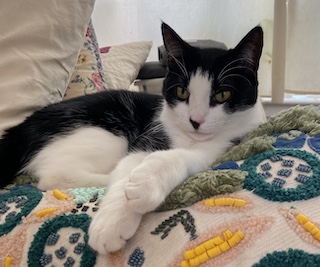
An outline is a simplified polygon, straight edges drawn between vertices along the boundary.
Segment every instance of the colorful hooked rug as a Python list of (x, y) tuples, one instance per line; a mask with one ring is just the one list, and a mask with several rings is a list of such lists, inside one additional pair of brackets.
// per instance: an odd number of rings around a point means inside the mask
[(267, 122), (251, 133), (238, 145), (231, 149), (207, 170), (189, 179), (174, 190), (157, 210), (145, 216), (136, 235), (131, 239), (123, 250), (105, 256), (99, 255), (88, 246), (88, 229), (91, 219), (99, 208), (99, 201), (108, 190), (103, 188), (83, 188), (42, 192), (33, 187), (34, 180), (29, 177), (18, 177), (17, 184), (1, 191), (0, 198), (0, 265), (7, 267), (64, 266), (108, 266), (113, 267), (128, 266), (132, 267), (215, 266), (253, 267), (296, 266), (320, 266), (320, 210), (317, 205), (320, 201), (320, 113), (315, 106), (302, 107), (298, 106), (284, 111), (270, 118)]

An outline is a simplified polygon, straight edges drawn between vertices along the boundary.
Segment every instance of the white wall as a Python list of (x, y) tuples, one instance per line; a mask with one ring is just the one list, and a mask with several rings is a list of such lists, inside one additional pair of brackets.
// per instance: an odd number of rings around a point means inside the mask
[(212, 39), (223, 42), (229, 47), (234, 47), (250, 29), (259, 24), (265, 24), (266, 21), (272, 21), (273, 15), (273, 0), (96, 0), (95, 8), (93, 14), (93, 22), (100, 46), (108, 46), (133, 41), (152, 40), (154, 43), (149, 60), (157, 60), (157, 47), (162, 44), (162, 39), (160, 29), (161, 21), (165, 22), (175, 29), (180, 36), (185, 39)]
[(272, 48), (273, 16), (274, 0), (96, 0), (95, 8), (93, 14), (93, 22), (100, 46), (107, 46), (136, 41), (149, 40), (153, 41), (153, 46), (147, 61), (154, 61), (158, 60), (158, 52), (157, 47), (163, 44), (160, 27), (162, 20), (168, 24), (184, 39), (211, 39), (225, 43), (230, 48), (234, 47), (244, 36), (248, 32), (254, 27), (260, 24), (264, 29), (264, 48), (262, 57), (260, 63), (259, 75), (260, 87), (259, 91), (261, 96), (271, 96), (271, 66)]

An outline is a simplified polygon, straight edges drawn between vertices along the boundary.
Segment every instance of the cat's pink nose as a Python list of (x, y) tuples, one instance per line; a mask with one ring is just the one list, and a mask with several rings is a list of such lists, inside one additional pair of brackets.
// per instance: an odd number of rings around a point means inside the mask
[(195, 121), (190, 118), (190, 123), (192, 124), (193, 128), (197, 130), (204, 121), (204, 120)]

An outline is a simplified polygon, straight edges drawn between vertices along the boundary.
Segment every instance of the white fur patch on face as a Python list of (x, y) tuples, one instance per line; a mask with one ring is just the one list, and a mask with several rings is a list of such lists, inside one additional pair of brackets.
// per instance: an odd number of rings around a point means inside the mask
[[(226, 112), (224, 104), (217, 104), (213, 106), (210, 106), (210, 100), (212, 89), (213, 78), (209, 77), (209, 73), (204, 73), (199, 70), (191, 76), (188, 88), (190, 93), (189, 101), (180, 101), (172, 108), (165, 104), (160, 120), (164, 123), (166, 129), (170, 134), (171, 137), (178, 137), (174, 141), (175, 145), (182, 143), (185, 145), (189, 141), (183, 141), (181, 136), (188, 136), (183, 140), (202, 141), (206, 141), (212, 139), (221, 137), (224, 140), (231, 140), (236, 137), (241, 136), (249, 130), (247, 129), (252, 129), (251, 122), (257, 125), (257, 120), (256, 116), (260, 116), (258, 110), (254, 107), (247, 110), (230, 113)], [(190, 119), (199, 123), (199, 127), (195, 128), (190, 121)]]
[(209, 112), (210, 97), (212, 88), (212, 82), (213, 82), (212, 78), (209, 78), (209, 74), (206, 72), (205, 74), (198, 69), (196, 73), (191, 76), (189, 84), (190, 97), (189, 100), (189, 115), (190, 119), (200, 124), (204, 123)]
[[(220, 126), (226, 115), (222, 107), (219, 106), (215, 107), (210, 107), (210, 99), (212, 88), (212, 78), (208, 76), (210, 75), (199, 70), (195, 74), (191, 76), (188, 88), (190, 93), (189, 100), (180, 102), (173, 108), (165, 108), (162, 114), (162, 118), (172, 135), (179, 135), (171, 131), (174, 129), (181, 129), (183, 133), (188, 135), (193, 140), (203, 141), (211, 138), (216, 135), (216, 133)], [(199, 127), (195, 129), (190, 120), (199, 123)]]

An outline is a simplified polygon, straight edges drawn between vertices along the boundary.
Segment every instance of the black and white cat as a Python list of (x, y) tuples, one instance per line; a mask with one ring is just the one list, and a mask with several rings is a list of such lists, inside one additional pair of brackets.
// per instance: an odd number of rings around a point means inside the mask
[(0, 186), (10, 183), (16, 174), (25, 173), (39, 177), (38, 187), (43, 190), (59, 188), (98, 186), (109, 186), (109, 191), (101, 202), (99, 210), (93, 219), (89, 231), (89, 244), (100, 253), (119, 250), (134, 235), (140, 223), (142, 215), (157, 208), (174, 187), (190, 176), (205, 169), (232, 144), (233, 140), (240, 138), (263, 122), (265, 118), (261, 104), (257, 99), (257, 72), (263, 44), (263, 35), (261, 27), (257, 27), (250, 31), (234, 49), (228, 50), (209, 48), (203, 49), (192, 47), (185, 42), (166, 24), (162, 24), (162, 31), (164, 42), (168, 55), (168, 71), (163, 86), (163, 96), (123, 91), (109, 91), (70, 100), (49, 106), (35, 113), (19, 125), (7, 130), (0, 141)]

